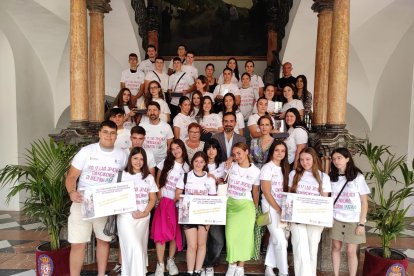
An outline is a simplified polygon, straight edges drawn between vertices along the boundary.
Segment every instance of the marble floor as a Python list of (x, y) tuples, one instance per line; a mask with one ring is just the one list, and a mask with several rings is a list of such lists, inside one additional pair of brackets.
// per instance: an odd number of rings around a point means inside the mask
[[(31, 222), (19, 212), (12, 212), (0, 211), (0, 276), (32, 276), (36, 275), (35, 270), (35, 249), (37, 245), (48, 240), (48, 236), (41, 224)], [(410, 264), (406, 275), (414, 276), (414, 222), (404, 232), (393, 244), (393, 248), (401, 249), (409, 258)], [(246, 266), (246, 275), (262, 275), (264, 274), (262, 261), (251, 261)], [(368, 230), (366, 246), (378, 246), (380, 241), (368, 223), (367, 232)], [(154, 249), (149, 250), (149, 271), (148, 275), (151, 275), (155, 269), (156, 258)], [(84, 270), (81, 275), (96, 275), (96, 264), (84, 265)], [(184, 272), (186, 268), (184, 253), (180, 253), (176, 258), (177, 264), (180, 270)], [(216, 275), (224, 275), (227, 267), (223, 256), (223, 262), (215, 268)], [(360, 264), (363, 263), (365, 247), (361, 247)], [(318, 271), (318, 276), (323, 276), (334, 275), (330, 272), (322, 272)], [(290, 255), (289, 262), (291, 269), (291, 275), (294, 275), (293, 270), (293, 261)], [(115, 264), (111, 259), (107, 269), (111, 269)], [(360, 265), (359, 275), (361, 275), (362, 265)]]

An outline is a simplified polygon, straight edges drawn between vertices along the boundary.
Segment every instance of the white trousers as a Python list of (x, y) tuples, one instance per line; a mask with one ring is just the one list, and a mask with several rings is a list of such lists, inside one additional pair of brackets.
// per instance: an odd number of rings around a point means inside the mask
[(319, 226), (292, 223), (291, 228), (291, 238), (293, 250), (295, 276), (316, 276), (318, 245), (320, 241), (323, 227)]
[(271, 218), (272, 220), (271, 224), (267, 225), (270, 235), (269, 242), (266, 254), (265, 261), (265, 265), (272, 268), (277, 267), (280, 274), (288, 274), (288, 265), (287, 252), (288, 242), (285, 237), (284, 230), (280, 226), (280, 216), (273, 207), (270, 206), (263, 196), (262, 203), (262, 208), (263, 212), (270, 211)]
[(122, 276), (145, 276), (147, 272), (148, 261), (147, 248), (149, 229), (150, 215), (144, 218), (138, 219), (134, 219), (130, 213), (119, 214), (117, 219), (118, 233), (120, 244), (120, 248), (122, 256)]

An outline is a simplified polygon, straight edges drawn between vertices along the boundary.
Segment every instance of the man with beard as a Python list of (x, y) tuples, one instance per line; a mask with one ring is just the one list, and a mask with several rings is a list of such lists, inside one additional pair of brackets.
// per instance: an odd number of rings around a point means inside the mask
[(139, 125), (145, 129), (146, 133), (145, 141), (143, 145), (143, 149), (153, 152), (156, 164), (158, 164), (163, 160), (164, 160), (167, 154), (167, 150), (174, 137), (171, 127), (166, 123), (160, 119), (160, 104), (154, 101), (150, 101), (147, 106), (147, 115), (150, 120)]
[(241, 142), (246, 143), (245, 137), (242, 136), (234, 132), (234, 128), (236, 125), (236, 117), (235, 113), (231, 112), (226, 112), (223, 116), (223, 120), (224, 132), (214, 134), (212, 137), (218, 141), (220, 145), (222, 153), (222, 160), (227, 161), (231, 156), (231, 150), (234, 144)]

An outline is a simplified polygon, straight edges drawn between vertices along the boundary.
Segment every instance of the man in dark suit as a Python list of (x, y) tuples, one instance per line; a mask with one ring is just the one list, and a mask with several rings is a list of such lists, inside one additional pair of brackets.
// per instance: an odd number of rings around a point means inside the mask
[(247, 143), (244, 137), (234, 132), (234, 128), (236, 124), (236, 117), (235, 113), (231, 112), (227, 112), (223, 114), (223, 120), (224, 132), (214, 134), (212, 137), (218, 141), (220, 145), (222, 153), (222, 160), (225, 161), (231, 156), (231, 150), (233, 145), (239, 142)]

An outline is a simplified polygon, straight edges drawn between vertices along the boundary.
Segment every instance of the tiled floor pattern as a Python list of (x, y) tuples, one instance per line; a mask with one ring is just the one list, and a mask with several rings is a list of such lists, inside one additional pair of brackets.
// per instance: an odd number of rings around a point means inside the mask
[[(20, 212), (8, 212), (0, 211), (0, 276), (35, 276), (35, 257), (34, 253), (36, 246), (43, 242), (47, 241), (48, 237), (47, 233), (41, 227), (41, 223), (32, 222), (28, 221)], [(404, 235), (400, 237), (393, 243), (393, 247), (402, 250), (409, 258), (410, 263), (408, 269), (407, 276), (414, 276), (414, 222), (404, 231)], [(264, 275), (262, 262), (249, 262), (246, 266), (246, 275)], [(381, 242), (372, 230), (372, 224), (368, 223), (367, 230), (367, 246), (378, 246)], [(154, 250), (149, 250), (149, 271), (155, 271), (156, 258)], [(85, 276), (96, 275), (96, 265), (93, 264), (84, 266), (85, 270), (81, 274)], [(179, 253), (176, 259), (180, 271), (185, 271), (186, 267), (185, 262), (185, 254)], [(223, 262), (215, 268), (216, 275), (224, 275), (227, 267), (223, 256)], [(318, 276), (324, 276), (333, 275), (332, 273), (318, 272)], [(361, 247), (360, 263), (362, 264), (364, 256), (363, 251)], [(111, 262), (108, 267), (110, 270), (116, 263)], [(289, 263), (293, 264), (291, 257)], [(294, 275), (292, 270), (290, 275)]]

